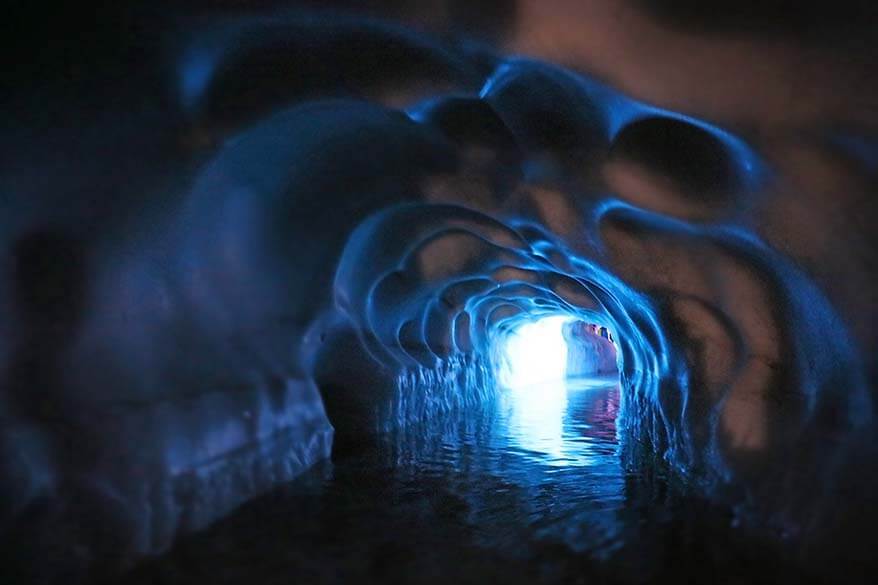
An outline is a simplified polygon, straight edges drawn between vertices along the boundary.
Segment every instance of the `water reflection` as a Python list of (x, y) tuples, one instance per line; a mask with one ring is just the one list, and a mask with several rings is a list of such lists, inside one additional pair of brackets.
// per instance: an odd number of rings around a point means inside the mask
[(506, 428), (501, 431), (501, 435), (507, 435), (510, 442), (531, 453), (536, 461), (555, 466), (586, 466), (600, 464), (609, 453), (608, 448), (616, 455), (615, 419), (617, 414), (619, 394), (618, 381), (613, 378), (556, 380), (521, 388), (515, 388), (504, 391), (501, 396)]
[(469, 523), (479, 536), (479, 543), (493, 548), (513, 546), (512, 538), (519, 543), (548, 538), (575, 550), (599, 555), (612, 550), (621, 538), (624, 520), (620, 515), (625, 502), (625, 478), (616, 431), (616, 417), (619, 401), (618, 378), (605, 378), (549, 381), (523, 387), (497, 389), (496, 399), (477, 408), (467, 409), (398, 432), (390, 445), (392, 474), (408, 482), (412, 490), (421, 489), (425, 478), (438, 479), (451, 492), (466, 502)]
[[(523, 584), (705, 582), (705, 575), (737, 575), (736, 583), (789, 581), (771, 548), (742, 546), (746, 539), (732, 538), (727, 516), (689, 499), (679, 504), (653, 475), (626, 471), (615, 427), (620, 391), (617, 380), (605, 379), (540, 384), (523, 393), (500, 390), (478, 407), (454, 409), (386, 435), (378, 445), (349, 454), (298, 479), (293, 485), (253, 502), (168, 556), (130, 576), (124, 584), (279, 583), (490, 583)], [(752, 568), (741, 575), (740, 566)]]

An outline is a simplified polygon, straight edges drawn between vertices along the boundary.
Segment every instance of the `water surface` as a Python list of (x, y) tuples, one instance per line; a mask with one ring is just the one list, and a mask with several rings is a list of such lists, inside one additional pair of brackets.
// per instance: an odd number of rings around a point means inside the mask
[(620, 390), (616, 379), (552, 382), (514, 391), (502, 390), (495, 401), (387, 435), (376, 445), (339, 456), (284, 488), (255, 500), (205, 532), (185, 538), (172, 553), (142, 566), (123, 579), (124, 583), (647, 583), (671, 579), (678, 582), (751, 583), (800, 580), (751, 535), (736, 530), (732, 517), (700, 500), (679, 496), (655, 470), (647, 466), (632, 470), (623, 465), (616, 425)]

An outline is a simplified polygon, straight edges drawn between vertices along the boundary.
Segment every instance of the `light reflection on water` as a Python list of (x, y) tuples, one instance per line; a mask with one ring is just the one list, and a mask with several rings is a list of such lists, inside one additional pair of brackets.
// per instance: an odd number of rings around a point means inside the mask
[(384, 436), (381, 442), (335, 457), (333, 463), (317, 467), (287, 487), (250, 503), (227, 519), (122, 581), (118, 585), (230, 583), (306, 583), (313, 584), (382, 583), (489, 583), (522, 584), (708, 582), (711, 575), (731, 575), (733, 583), (794, 582), (771, 549), (734, 536), (727, 517), (695, 499), (678, 500), (648, 468), (626, 471), (616, 430), (620, 388), (616, 379), (536, 385), (523, 392), (500, 391), (479, 407), (456, 409)]
[(524, 388), (517, 388), (504, 391), (500, 398), (505, 420), (505, 428), (499, 432), (522, 449), (532, 452), (536, 462), (554, 466), (589, 466), (599, 464), (611, 453), (616, 454), (615, 420), (618, 408), (619, 390), (617, 380), (599, 379), (581, 379), (577, 380), (555, 380)]
[(625, 478), (616, 431), (619, 396), (618, 378), (547, 381), (526, 387), (499, 390), (496, 400), (480, 408), (449, 414), (447, 420), (429, 422), (415, 432), (400, 432), (391, 447), (394, 470), (415, 485), (426, 476), (441, 478), (450, 490), (468, 503), (470, 524), (478, 529), (483, 544), (493, 546), (511, 544), (503, 541), (513, 533), (526, 540), (545, 537), (560, 541), (573, 550), (597, 553), (612, 551), (624, 521), (617, 516), (625, 501)]

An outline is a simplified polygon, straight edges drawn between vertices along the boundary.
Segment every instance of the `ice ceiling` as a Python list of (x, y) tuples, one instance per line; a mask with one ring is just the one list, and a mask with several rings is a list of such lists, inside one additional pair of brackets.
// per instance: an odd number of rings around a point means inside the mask
[[(840, 522), (832, 495), (845, 492), (859, 462), (870, 460), (874, 442), (873, 395), (860, 337), (854, 336), (821, 282), (804, 269), (794, 245), (772, 241), (763, 221), (765, 202), (789, 193), (782, 171), (744, 141), (709, 123), (634, 100), (589, 77), (545, 62), (502, 56), (472, 43), (440, 43), (373, 20), (304, 18), (230, 20), (185, 37), (171, 62), (175, 106), (201, 148), (191, 160), (192, 175), (117, 229), (83, 244), (62, 224), (16, 223), (4, 280), (3, 359), (2, 517), (8, 526), (29, 518), (63, 541), (73, 524), (99, 521), (114, 538), (94, 544), (134, 555), (164, 550), (178, 532), (198, 528), (330, 454), (333, 431), (350, 440), (424, 416), (424, 396), (442, 386), (441, 408), (464, 406), (491, 385), (496, 351), (516, 328), (543, 317), (575, 319), (608, 327), (616, 336), (623, 387), (620, 426), (632, 444), (631, 465), (654, 455), (712, 497), (746, 504), (748, 512), (809, 543), (824, 523)], [(38, 296), (48, 272), (67, 299)], [(792, 491), (803, 481), (815, 489)]]

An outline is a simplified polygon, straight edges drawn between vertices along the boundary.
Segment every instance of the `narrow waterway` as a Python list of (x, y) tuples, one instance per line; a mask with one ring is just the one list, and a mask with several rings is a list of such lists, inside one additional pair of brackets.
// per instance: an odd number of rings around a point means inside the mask
[(379, 445), (346, 454), (312, 471), (290, 485), (248, 504), (207, 531), (184, 539), (169, 555), (145, 563), (121, 581), (125, 583), (278, 583), (648, 583), (668, 579), (686, 583), (767, 583), (800, 579), (749, 534), (741, 534), (730, 514), (710, 507), (707, 503), (679, 495), (657, 472), (632, 471), (623, 465), (616, 428), (620, 389), (616, 380), (561, 381), (500, 393), (495, 402), (383, 438)]

